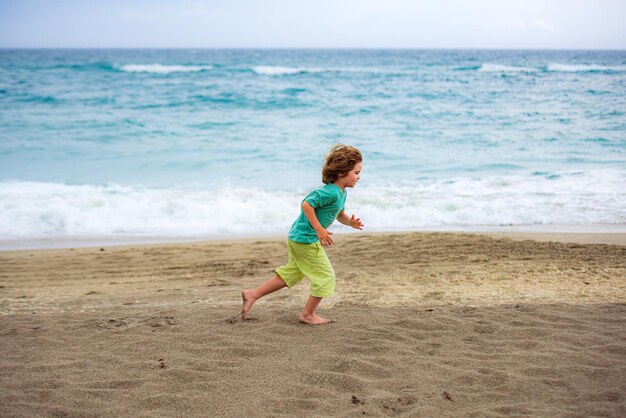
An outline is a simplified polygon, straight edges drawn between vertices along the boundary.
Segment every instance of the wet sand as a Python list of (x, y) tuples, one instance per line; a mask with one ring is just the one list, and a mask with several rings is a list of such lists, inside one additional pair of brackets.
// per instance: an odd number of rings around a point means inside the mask
[(321, 303), (319, 314), (337, 321), (317, 328), (298, 323), (298, 314), (309, 292), (306, 281), (291, 289), (284, 289), (256, 303), (245, 322), (238, 319), (241, 288), (253, 287), (271, 276), (273, 268), (287, 261), (284, 239), (253, 239), (198, 243), (0, 252), (0, 361), (1, 373), (0, 412), (2, 416), (382, 416), (625, 416), (626, 410), (626, 250), (624, 234), (547, 236), (539, 234), (501, 236), (457, 233), (334, 234), (336, 244), (327, 251), (337, 274), (337, 294)]

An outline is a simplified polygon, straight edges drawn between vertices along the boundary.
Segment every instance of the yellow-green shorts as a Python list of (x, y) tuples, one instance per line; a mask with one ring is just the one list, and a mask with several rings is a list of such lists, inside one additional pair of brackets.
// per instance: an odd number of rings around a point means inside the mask
[(335, 273), (322, 245), (318, 242), (312, 243), (301, 243), (288, 240), (288, 248), (289, 252), (287, 264), (276, 268), (275, 271), (278, 275), (287, 285), (290, 288), (302, 280), (304, 276), (308, 277), (310, 284), (310, 295), (317, 297), (325, 297), (330, 296), (334, 293), (335, 283)]

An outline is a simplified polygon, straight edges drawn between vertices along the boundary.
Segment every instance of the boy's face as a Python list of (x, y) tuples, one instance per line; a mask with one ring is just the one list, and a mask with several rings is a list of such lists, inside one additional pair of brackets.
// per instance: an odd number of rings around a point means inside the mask
[(346, 188), (347, 187), (354, 187), (356, 184), (360, 179), (360, 173), (362, 166), (362, 162), (358, 162), (353, 168), (345, 177), (341, 178), (342, 181)]

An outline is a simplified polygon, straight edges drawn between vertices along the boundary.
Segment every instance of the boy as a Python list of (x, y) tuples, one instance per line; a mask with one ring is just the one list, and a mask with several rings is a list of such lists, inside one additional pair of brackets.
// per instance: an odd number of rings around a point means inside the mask
[(333, 246), (332, 234), (327, 229), (335, 219), (344, 224), (360, 230), (364, 227), (359, 218), (348, 216), (344, 210), (348, 187), (354, 187), (359, 180), (362, 163), (362, 155), (357, 148), (341, 144), (332, 147), (322, 169), (322, 180), (326, 185), (309, 193), (302, 203), (300, 215), (293, 224), (289, 232), (288, 239), (289, 256), (287, 264), (275, 269), (276, 275), (256, 288), (243, 290), (242, 295), (243, 303), (241, 316), (244, 320), (255, 301), (286, 286), (291, 287), (307, 276), (310, 282), (310, 295), (299, 317), (300, 322), (312, 325), (318, 325), (333, 322), (317, 315), (315, 311), (322, 298), (334, 294), (335, 274), (322, 246)]

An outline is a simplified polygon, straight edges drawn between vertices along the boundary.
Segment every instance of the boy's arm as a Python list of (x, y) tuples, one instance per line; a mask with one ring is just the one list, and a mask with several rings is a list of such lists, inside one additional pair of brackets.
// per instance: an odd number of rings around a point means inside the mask
[(323, 228), (316, 216), (314, 209), (305, 199), (301, 206), (304, 214), (307, 219), (315, 231), (320, 242), (323, 245), (332, 246), (333, 242), (331, 237), (332, 233)]
[(342, 210), (338, 215), (336, 219), (341, 223), (348, 226), (351, 226), (350, 221), (350, 217), (346, 214), (344, 210)]
[(353, 214), (351, 218), (346, 214), (344, 210), (342, 210), (337, 217), (337, 220), (341, 223), (345, 225), (353, 227), (353, 228), (362, 230), (364, 225), (363, 224), (360, 220), (360, 218), (355, 218)]

